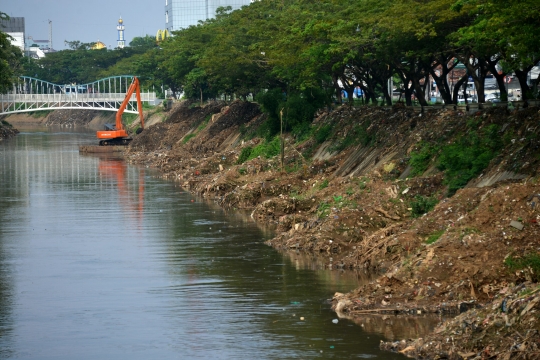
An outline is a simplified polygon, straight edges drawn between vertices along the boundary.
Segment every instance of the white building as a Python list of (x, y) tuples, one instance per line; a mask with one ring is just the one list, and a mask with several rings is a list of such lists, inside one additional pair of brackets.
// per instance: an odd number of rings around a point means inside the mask
[(12, 17), (8, 20), (0, 20), (0, 30), (6, 33), (12, 37), (11, 41), (12, 45), (16, 46), (20, 48), (23, 53), (25, 49), (25, 17)]

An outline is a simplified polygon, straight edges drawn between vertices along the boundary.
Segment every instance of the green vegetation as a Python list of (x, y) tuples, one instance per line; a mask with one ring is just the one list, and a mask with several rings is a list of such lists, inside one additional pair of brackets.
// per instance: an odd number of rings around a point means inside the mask
[(197, 127), (194, 132), (191, 133), (187, 135), (183, 138), (182, 143), (185, 144), (188, 142), (200, 132), (205, 128), (212, 116), (212, 114), (210, 114), (205, 117), (205, 118)]
[(195, 133), (191, 133), (187, 135), (183, 138), (182, 143), (185, 144), (191, 139), (197, 135)]
[(427, 241), (426, 239), (426, 244), (432, 244), (434, 243), (444, 234), (445, 230), (446, 229), (442, 229), (428, 236)]
[(237, 164), (241, 164), (248, 160), (250, 160), (260, 156), (268, 159), (274, 157), (280, 153), (281, 143), (280, 138), (277, 136), (270, 141), (264, 141), (253, 148), (251, 147), (247, 147), (243, 148), (241, 152), (237, 161)]
[(248, 146), (248, 147), (243, 148), (236, 163), (238, 164), (242, 164), (246, 161), (250, 159), (250, 156), (253, 150), (253, 148)]
[(333, 147), (333, 150), (338, 151), (342, 151), (348, 147), (360, 144), (363, 146), (373, 145), (375, 138), (372, 134), (369, 134), (367, 130), (370, 125), (370, 121), (361, 125), (357, 125), (339, 142)]
[(425, 197), (420, 195), (416, 195), (410, 203), (410, 207), (412, 208), (411, 213), (413, 217), (419, 217), (428, 212), (432, 210), (439, 201), (434, 197)]
[[(12, 74), (23, 74), (56, 83), (87, 83), (110, 75), (127, 74), (138, 75), (144, 88), (157, 90), (163, 96), (161, 88), (184, 93), (186, 98), (200, 102), (210, 99), (250, 99), (254, 93), (268, 115), (264, 135), (268, 141), (280, 130), (282, 109), (284, 130), (292, 132), (298, 139), (304, 136), (316, 110), (344, 100), (350, 103), (390, 105), (391, 101), (387, 91), (387, 80), (391, 78), (404, 89), (403, 98), (408, 105), (413, 104), (413, 93), (420, 105), (427, 105), (424, 74), (441, 73), (434, 76), (444, 102), (451, 103), (457, 100), (459, 86), (450, 86), (447, 75), (460, 63), (468, 69), (460, 80), (466, 81), (469, 75), (478, 83), (489, 72), (500, 79), (512, 72), (520, 79), (523, 100), (530, 98), (537, 91), (527, 83), (527, 73), (540, 59), (540, 38), (536, 36), (539, 10), (538, 0), (506, 2), (499, 0), (436, 0), (424, 2), (404, 1), (326, 1), (311, 2), (292, 0), (287, 2), (259, 1), (235, 11), (228, 7), (219, 8), (214, 17), (179, 31), (157, 46), (152, 35), (135, 37), (128, 48), (91, 50), (92, 43), (66, 41), (70, 49), (51, 53), (42, 59), (23, 58), (8, 46), (7, 37), (0, 31), (0, 60), (0, 84), (10, 84)], [(356, 144), (371, 145), (370, 135), (357, 131)], [(355, 99), (352, 95), (356, 87), (363, 88), (363, 99)], [(338, 146), (345, 146), (355, 140), (352, 135)], [(499, 90), (501, 99), (508, 98), (504, 86)], [(481, 86), (476, 89), (481, 100), (485, 94)], [(348, 94), (343, 99), (342, 91)]]
[(361, 190), (362, 190), (366, 189), (367, 185), (367, 183), (369, 180), (369, 179), (365, 177), (361, 177), (363, 178), (358, 179), (358, 185), (360, 189)]
[(122, 118), (125, 124), (129, 126), (130, 125), (136, 120), (140, 117), (139, 116), (138, 114), (127, 113), (123, 113), (122, 116)]
[(409, 163), (412, 169), (411, 171), (411, 175), (414, 176), (420, 175), (424, 173), (432, 162), (438, 150), (436, 146), (428, 144), (429, 143), (421, 142), (419, 150), (411, 152), (411, 157)]
[(311, 89), (298, 93), (288, 94), (280, 88), (276, 88), (268, 91), (263, 91), (258, 94), (256, 98), (262, 109), (268, 116), (266, 122), (260, 127), (258, 135), (269, 140), (283, 129), (285, 131), (290, 132), (300, 140), (310, 133), (310, 126), (314, 115), (318, 108), (326, 103), (325, 95), (318, 89)]
[(321, 190), (327, 187), (328, 187), (329, 183), (330, 182), (326, 179), (324, 179), (319, 186), (320, 191)]
[(259, 156), (266, 158), (272, 158), (280, 153), (281, 145), (281, 139), (277, 136), (270, 141), (265, 141), (254, 147), (249, 157), (250, 160)]
[(459, 136), (455, 142), (442, 148), (438, 168), (445, 172), (445, 181), (448, 186), (450, 195), (454, 194), (457, 190), (463, 187), (472, 179), (477, 176), (489, 165), (490, 161), (498, 155), (503, 146), (497, 125), (490, 125), (482, 129), (477, 131), (471, 128), (466, 134)]
[(327, 124), (322, 126), (315, 132), (314, 137), (316, 141), (318, 144), (322, 144), (324, 142), (328, 139), (332, 132), (332, 126), (331, 124)]
[(505, 266), (512, 272), (521, 270), (529, 272), (533, 281), (537, 281), (540, 280), (540, 253), (529, 253), (522, 256), (518, 256), (512, 255), (508, 256), (504, 261)]
[(321, 203), (320, 203), (317, 209), (317, 214), (319, 218), (325, 217), (329, 215), (331, 207), (327, 202), (323, 202)]

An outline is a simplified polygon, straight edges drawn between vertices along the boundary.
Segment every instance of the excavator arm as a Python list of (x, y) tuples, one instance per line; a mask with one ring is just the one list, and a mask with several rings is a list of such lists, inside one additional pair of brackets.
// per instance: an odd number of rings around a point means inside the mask
[(134, 92), (136, 93), (137, 103), (141, 126), (137, 133), (140, 133), (144, 127), (144, 122), (142, 104), (140, 93), (140, 87), (138, 78), (134, 77), (132, 82), (121, 105), (116, 114), (116, 121), (114, 126), (110, 126), (113, 124), (106, 124), (106, 131), (97, 131), (97, 137), (102, 140), (99, 143), (100, 146), (111, 145), (127, 145), (132, 140), (122, 124), (122, 116)]

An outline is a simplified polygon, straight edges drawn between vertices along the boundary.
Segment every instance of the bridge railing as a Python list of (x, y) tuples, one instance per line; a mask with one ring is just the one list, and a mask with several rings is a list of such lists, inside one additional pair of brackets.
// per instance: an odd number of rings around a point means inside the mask
[[(92, 83), (81, 85), (59, 85), (33, 78), (21, 76), (13, 87), (13, 91), (7, 94), (0, 94), (0, 114), (8, 114), (43, 110), (66, 109), (88, 109), (114, 111), (118, 109), (125, 98), (127, 90), (133, 78), (129, 75), (123, 75), (99, 80)], [(138, 113), (136, 95), (133, 93), (124, 112), (133, 113)], [(142, 102), (155, 102), (156, 96), (155, 92), (144, 91), (140, 93)]]
[[(12, 102), (10, 101), (20, 102), (39, 101), (37, 102), (62, 101), (76, 102), (87, 101), (117, 101), (122, 102), (126, 95), (122, 93), (79, 93), (69, 94), (53, 93), (51, 94), (0, 94), (0, 102)], [(155, 93), (141, 93), (141, 101), (145, 102), (152, 101), (156, 99)], [(136, 95), (134, 94), (130, 97), (130, 101), (136, 101)]]

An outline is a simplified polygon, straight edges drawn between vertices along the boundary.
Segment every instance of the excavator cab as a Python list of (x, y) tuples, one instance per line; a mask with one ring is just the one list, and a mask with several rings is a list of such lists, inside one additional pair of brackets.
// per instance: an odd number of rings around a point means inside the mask
[(121, 145), (128, 145), (132, 139), (122, 124), (122, 115), (130, 99), (134, 92), (136, 93), (137, 102), (141, 125), (141, 128), (138, 129), (136, 133), (140, 134), (144, 128), (144, 122), (141, 97), (140, 96), (140, 85), (137, 77), (134, 77), (132, 82), (121, 105), (116, 114), (116, 120), (115, 124), (105, 124), (105, 130), (101, 131), (97, 131), (97, 138), (100, 139), (99, 144), (100, 146)]

